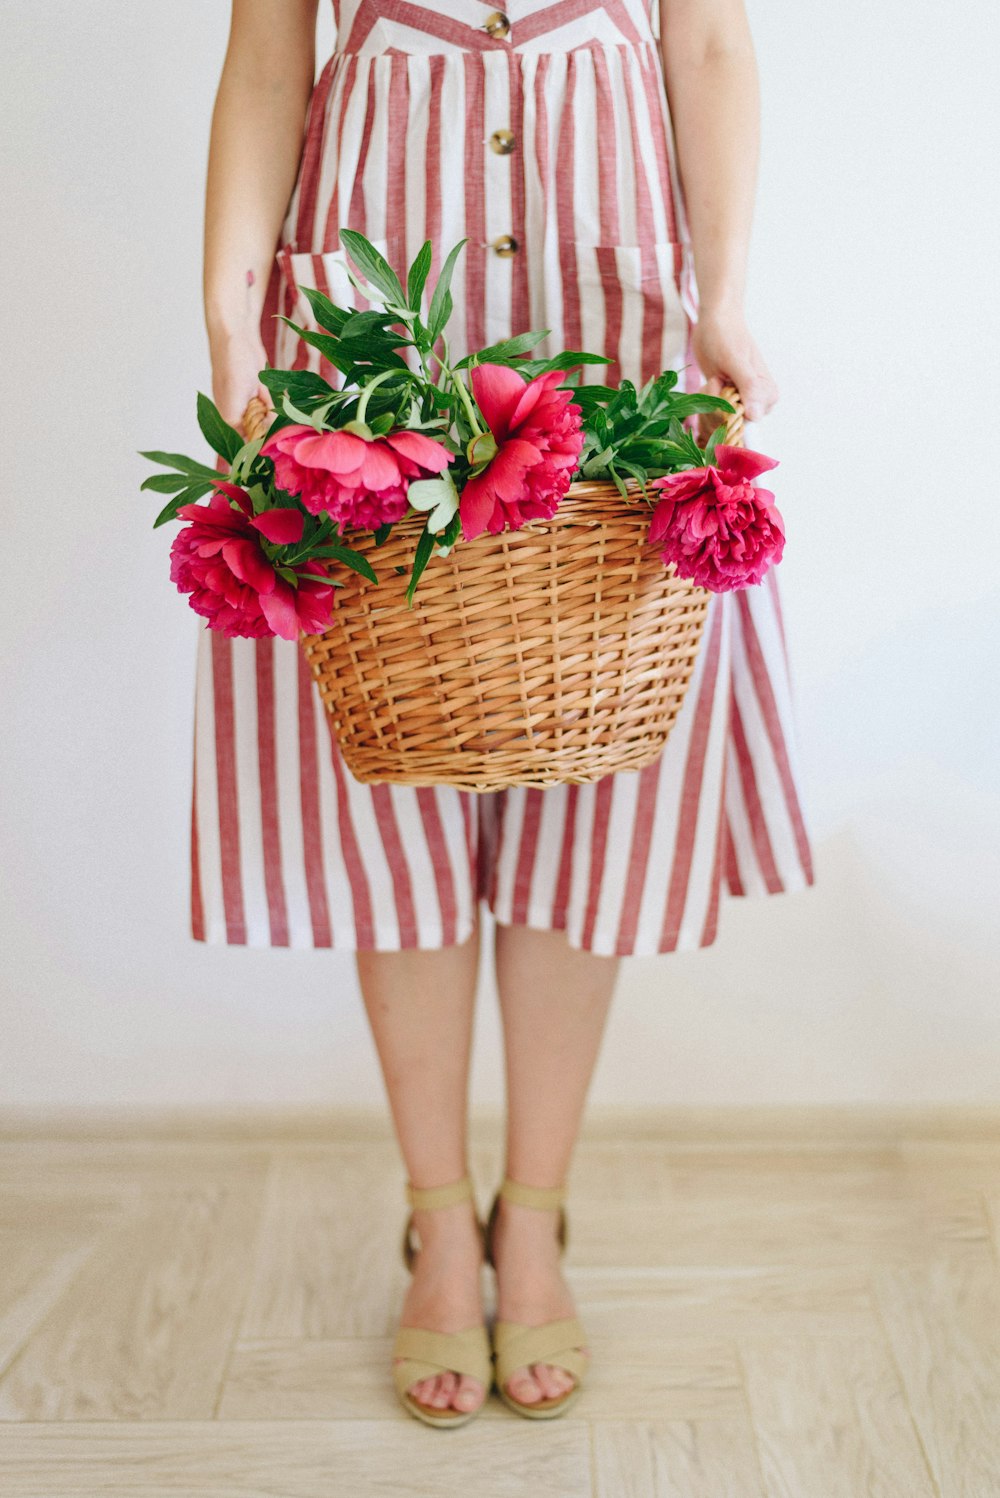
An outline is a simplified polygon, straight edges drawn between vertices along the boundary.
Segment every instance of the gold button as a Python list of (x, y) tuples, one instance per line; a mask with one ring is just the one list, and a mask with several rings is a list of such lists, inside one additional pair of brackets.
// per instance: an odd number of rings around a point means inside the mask
[(491, 36), (506, 37), (510, 29), (510, 23), (508, 18), (503, 12), (493, 11), (484, 23), (484, 27)]
[(493, 132), (490, 137), (490, 145), (497, 154), (510, 154), (515, 148), (515, 136), (509, 129), (503, 128)]
[(508, 234), (500, 236), (492, 242), (492, 247), (497, 254), (503, 256), (509, 256), (515, 253), (518, 249), (518, 243), (514, 237)]

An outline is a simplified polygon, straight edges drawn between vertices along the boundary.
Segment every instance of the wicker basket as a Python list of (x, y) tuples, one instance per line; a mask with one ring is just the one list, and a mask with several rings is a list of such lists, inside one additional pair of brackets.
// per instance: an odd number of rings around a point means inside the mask
[[(646, 502), (624, 501), (612, 482), (574, 482), (552, 519), (457, 544), (446, 557), (432, 556), (416, 587), (412, 609), (404, 601), (415, 545), (426, 516), (411, 512), (395, 525), (381, 548), (367, 535), (352, 535), (350, 545), (370, 557), (381, 581), (374, 585), (347, 568), (337, 571), (344, 584), (334, 592), (331, 628), (322, 634), (299, 637), (346, 764), (357, 781), (452, 786), (481, 793), (513, 786), (592, 781), (617, 771), (641, 769), (661, 753), (679, 710), (694, 666), (711, 594), (665, 568), (657, 549), (644, 541), (650, 513)], [(742, 442), (743, 414), (735, 388), (722, 391), (737, 410), (727, 422), (727, 442)]]

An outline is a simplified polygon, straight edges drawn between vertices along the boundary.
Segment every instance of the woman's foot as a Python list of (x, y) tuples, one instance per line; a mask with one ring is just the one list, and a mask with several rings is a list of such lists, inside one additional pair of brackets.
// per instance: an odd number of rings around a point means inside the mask
[[(492, 1249), (497, 1278), (497, 1318), (534, 1326), (548, 1321), (576, 1315), (575, 1303), (561, 1271), (557, 1233), (558, 1211), (520, 1206), (501, 1196), (493, 1232)], [(508, 1394), (525, 1405), (563, 1395), (576, 1382), (567, 1370), (547, 1363), (535, 1363), (514, 1372), (505, 1383)]]
[[(401, 1324), (447, 1333), (461, 1331), (484, 1320), (481, 1286), (482, 1243), (471, 1202), (462, 1202), (452, 1206), (430, 1210), (413, 1210), (414, 1234), (420, 1245), (403, 1305)], [(419, 1402), (441, 1411), (452, 1407), (464, 1413), (477, 1409), (490, 1391), (479, 1379), (450, 1372), (414, 1382), (407, 1391)]]

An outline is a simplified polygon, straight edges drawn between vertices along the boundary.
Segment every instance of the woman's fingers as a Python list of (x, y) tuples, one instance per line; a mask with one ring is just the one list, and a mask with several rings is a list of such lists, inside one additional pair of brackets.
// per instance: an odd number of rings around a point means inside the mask
[(776, 403), (778, 396), (776, 383), (767, 371), (755, 365), (748, 365), (734, 374), (733, 381), (739, 392), (747, 421), (757, 421), (767, 414)]
[(698, 366), (706, 380), (704, 388), (706, 393), (718, 395), (725, 384), (731, 383), (737, 388), (747, 421), (758, 421), (773, 408), (778, 398), (778, 389), (741, 312), (708, 311), (696, 324), (693, 330), (693, 345)]
[(238, 421), (234, 425), (248, 441), (262, 431), (269, 425), (273, 415), (273, 409), (266, 391), (262, 393), (262, 389), (259, 387), (250, 397)]
[(223, 419), (232, 427), (239, 430), (248, 405), (255, 396), (270, 408), (270, 395), (258, 377), (268, 361), (259, 330), (242, 328), (227, 334), (219, 334), (212, 340), (211, 349), (213, 399)]

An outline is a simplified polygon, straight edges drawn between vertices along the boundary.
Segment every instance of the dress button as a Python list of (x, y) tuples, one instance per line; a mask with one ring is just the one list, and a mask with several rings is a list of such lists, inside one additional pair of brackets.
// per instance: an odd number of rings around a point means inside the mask
[(515, 253), (518, 249), (518, 242), (512, 235), (504, 234), (492, 241), (492, 246), (496, 254), (503, 256), (509, 256)]
[(497, 154), (509, 154), (515, 149), (515, 135), (508, 129), (502, 128), (493, 132), (490, 137), (490, 145)]
[(486, 19), (484, 27), (491, 36), (500, 37), (506, 37), (510, 29), (509, 19), (503, 12), (494, 11)]

